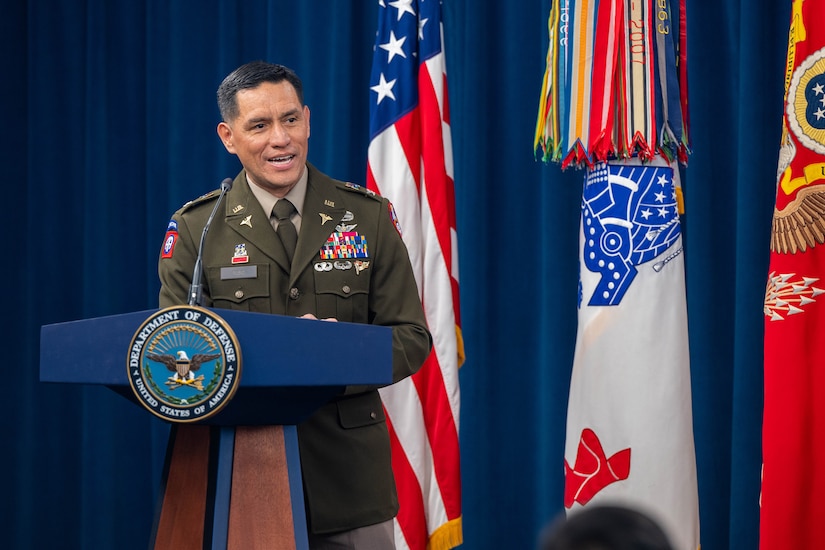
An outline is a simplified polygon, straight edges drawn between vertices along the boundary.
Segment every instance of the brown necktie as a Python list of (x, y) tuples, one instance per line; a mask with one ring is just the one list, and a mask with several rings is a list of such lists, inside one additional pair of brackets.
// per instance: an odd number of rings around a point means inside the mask
[(277, 219), (278, 223), (276, 232), (280, 239), (291, 264), (296, 247), (298, 237), (296, 228), (291, 219), (292, 214), (296, 212), (294, 205), (288, 199), (279, 199), (276, 203), (273, 209), (272, 215)]

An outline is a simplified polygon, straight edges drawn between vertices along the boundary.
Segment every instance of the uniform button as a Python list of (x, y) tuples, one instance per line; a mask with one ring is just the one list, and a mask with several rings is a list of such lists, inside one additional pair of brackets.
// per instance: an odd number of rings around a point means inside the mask
[(351, 290), (350, 286), (349, 285), (345, 285), (342, 287), (342, 291), (346, 294), (349, 294)]
[(297, 300), (300, 296), (300, 291), (295, 287), (294, 287), (290, 289), (289, 294), (290, 299), (295, 300)]
[(371, 412), (370, 414), (370, 418), (374, 420), (375, 419), (377, 418), (377, 414), (375, 412)]
[(238, 289), (238, 290), (235, 291), (234, 296), (238, 299), (239, 299), (243, 298), (244, 294), (243, 290)]

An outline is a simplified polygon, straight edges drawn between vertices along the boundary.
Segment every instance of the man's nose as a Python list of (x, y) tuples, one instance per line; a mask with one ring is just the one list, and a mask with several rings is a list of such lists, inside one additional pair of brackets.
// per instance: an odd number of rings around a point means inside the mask
[(290, 139), (289, 133), (287, 131), (281, 124), (273, 124), (270, 132), (269, 139), (270, 144), (274, 146), (283, 146), (289, 143)]

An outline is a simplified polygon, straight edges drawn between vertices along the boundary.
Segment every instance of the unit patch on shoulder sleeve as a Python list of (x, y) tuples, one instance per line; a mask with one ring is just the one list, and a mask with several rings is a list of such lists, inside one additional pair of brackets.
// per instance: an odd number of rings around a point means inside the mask
[(391, 202), (387, 200), (387, 205), (390, 218), (394, 225), (399, 235), (403, 237), (401, 227), (397, 215)]
[(174, 248), (178, 238), (177, 223), (173, 218), (168, 224), (166, 233), (163, 241), (161, 253), (161, 258), (171, 258), (173, 254)]

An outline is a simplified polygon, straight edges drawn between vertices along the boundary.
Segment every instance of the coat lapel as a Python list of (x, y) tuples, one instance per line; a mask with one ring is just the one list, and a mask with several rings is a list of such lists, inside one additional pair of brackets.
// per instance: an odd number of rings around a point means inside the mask
[(225, 224), (238, 233), (243, 240), (252, 244), (279, 265), (285, 272), (289, 272), (289, 266), (284, 249), (270, 223), (268, 214), (264, 213), (260, 203), (251, 191), (246, 180), (246, 175), (243, 170), (235, 180), (233, 187), (227, 195), (225, 214)]
[(341, 196), (334, 184), (323, 181), (323, 176), (316, 170), (310, 167), (307, 189), (302, 215), (301, 227), (290, 279), (293, 284), (301, 272), (306, 269), (318, 253), (346, 212)]

